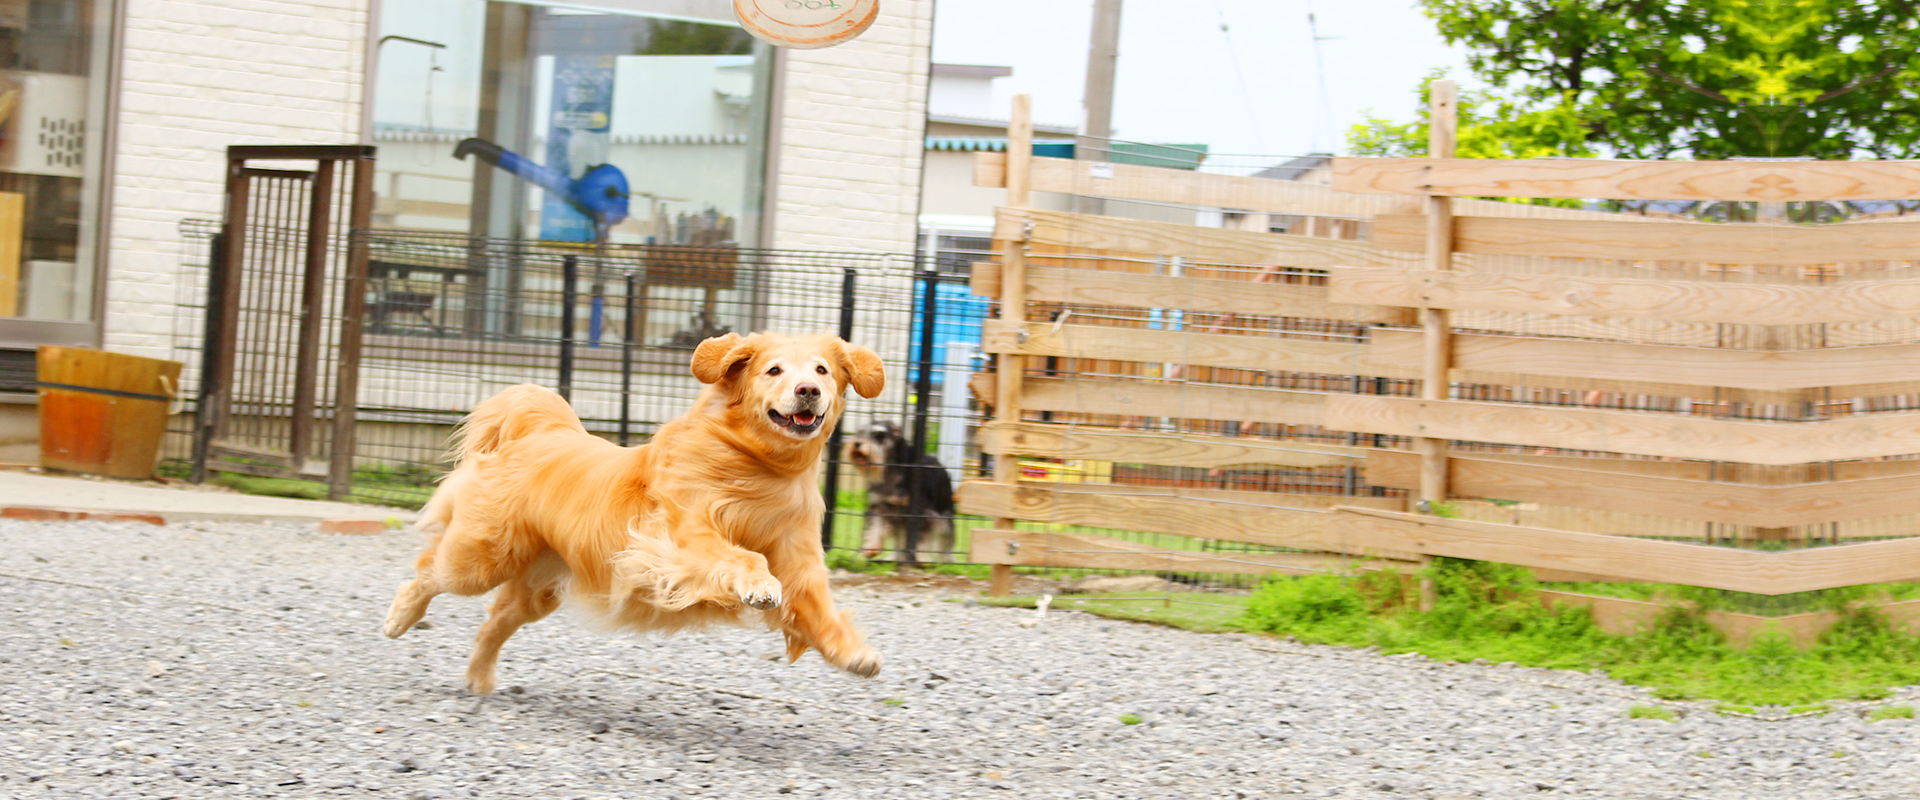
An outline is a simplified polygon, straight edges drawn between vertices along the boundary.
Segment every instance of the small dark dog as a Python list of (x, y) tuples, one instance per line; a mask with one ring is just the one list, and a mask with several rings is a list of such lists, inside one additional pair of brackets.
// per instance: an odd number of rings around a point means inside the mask
[(952, 483), (946, 470), (933, 455), (915, 451), (897, 424), (883, 419), (852, 437), (848, 446), (848, 458), (868, 484), (868, 505), (862, 551), (867, 558), (877, 557), (891, 543), (900, 560), (915, 566), (922, 562), (921, 553), (936, 554), (942, 561), (951, 561), (954, 544), (953, 516), (954, 510)]

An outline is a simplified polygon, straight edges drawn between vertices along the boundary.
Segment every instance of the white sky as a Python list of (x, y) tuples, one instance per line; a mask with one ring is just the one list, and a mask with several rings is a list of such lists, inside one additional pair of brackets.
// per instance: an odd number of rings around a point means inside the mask
[[(1369, 112), (1404, 122), (1412, 117), (1418, 81), (1434, 67), (1449, 67), (1457, 81), (1468, 82), (1463, 50), (1446, 46), (1413, 0), (1212, 0), (1208, 2), (1124, 0), (1113, 124), (1117, 139), (1208, 144), (1214, 153), (1290, 155), (1343, 148), (1346, 131)], [(1005, 118), (1013, 93), (1033, 94), (1035, 122), (1078, 126), (1085, 115), (1081, 103), (1093, 0), (1027, 0), (1015, 5), (942, 0), (936, 4), (933, 56), (937, 63), (1011, 66), (1015, 74), (995, 81), (996, 117)], [(1325, 65), (1325, 103), (1308, 22), (1309, 10), (1317, 17), (1320, 42)]]

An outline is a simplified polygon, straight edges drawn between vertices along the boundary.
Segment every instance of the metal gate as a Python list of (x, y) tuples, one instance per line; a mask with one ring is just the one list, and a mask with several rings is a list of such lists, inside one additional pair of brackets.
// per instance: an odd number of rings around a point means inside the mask
[(192, 468), (192, 480), (203, 481), (212, 470), (327, 482), (330, 496), (342, 500), (349, 492), (354, 458), (354, 429), (368, 271), (367, 229), (371, 223), (375, 148), (370, 146), (236, 146), (228, 148), (225, 215), (213, 251), (206, 309), (206, 336)]

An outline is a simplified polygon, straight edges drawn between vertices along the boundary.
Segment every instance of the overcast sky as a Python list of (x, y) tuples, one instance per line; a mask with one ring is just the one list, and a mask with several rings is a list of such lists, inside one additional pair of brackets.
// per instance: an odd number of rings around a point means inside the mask
[[(1219, 154), (1297, 154), (1343, 148), (1346, 130), (1371, 112), (1399, 120), (1411, 119), (1418, 81), (1434, 67), (1450, 67), (1458, 80), (1467, 77), (1463, 52), (1444, 44), (1413, 0), (1124, 0), (1113, 124), (1118, 139), (1206, 144)], [(1036, 122), (1079, 126), (1084, 114), (1081, 103), (1093, 0), (1029, 0), (1016, 4), (938, 1), (933, 54), (935, 62), (1011, 66), (1015, 74), (995, 81), (997, 116), (1003, 118), (1013, 93), (1032, 93)], [(1315, 13), (1324, 65), (1324, 94), (1308, 17)]]

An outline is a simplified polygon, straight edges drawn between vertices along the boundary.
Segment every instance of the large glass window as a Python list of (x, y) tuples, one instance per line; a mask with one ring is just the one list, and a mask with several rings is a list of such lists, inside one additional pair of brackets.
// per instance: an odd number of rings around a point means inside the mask
[[(373, 115), (378, 161), (376, 228), (466, 233), (498, 238), (560, 241), (753, 246), (758, 235), (771, 53), (733, 23), (635, 11), (596, 11), (479, 0), (383, 0)], [(626, 209), (596, 220), (592, 198), (605, 198), (619, 193)], [(621, 0), (622, 7), (647, 6), (646, 0)]]
[(96, 266), (91, 238), (97, 206), (97, 187), (98, 113), (103, 97), (96, 74), (100, 67), (106, 4), (85, 0), (0, 0), (0, 317), (89, 323), (94, 318)]

